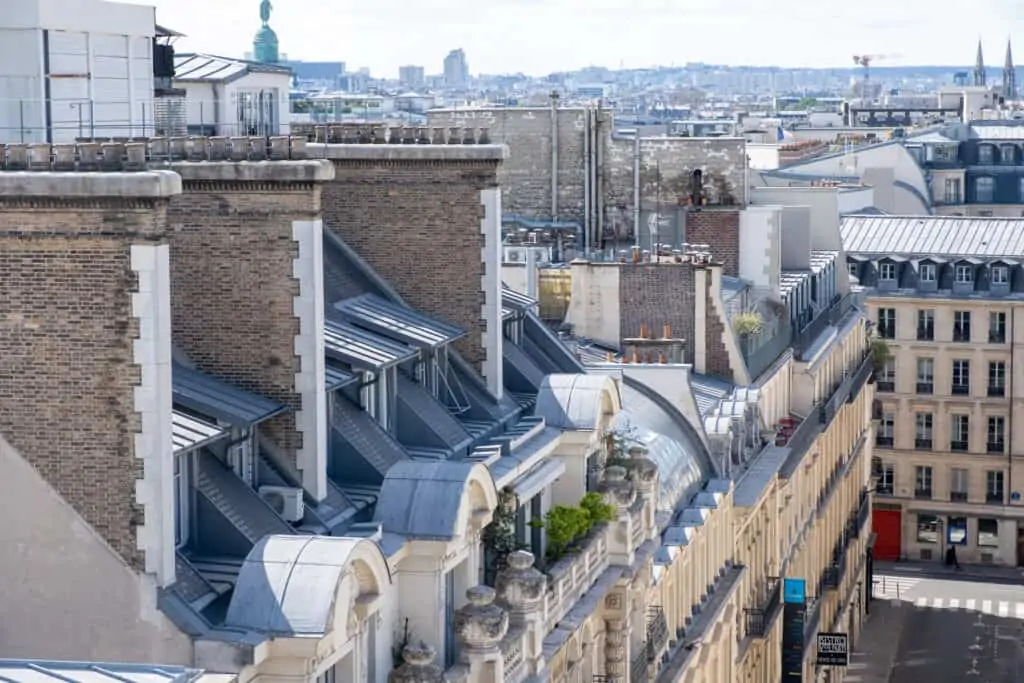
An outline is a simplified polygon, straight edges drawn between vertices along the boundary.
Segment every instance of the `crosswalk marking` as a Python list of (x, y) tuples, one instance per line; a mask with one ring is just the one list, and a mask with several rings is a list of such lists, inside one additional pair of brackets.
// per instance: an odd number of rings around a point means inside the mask
[(933, 601), (932, 607), (937, 609), (941, 609), (943, 605), (943, 599), (941, 598), (934, 598)]
[(969, 611), (971, 611), (975, 610), (975, 607), (976, 603), (975, 599), (968, 599), (965, 604), (965, 608)]
[(919, 607), (927, 607), (928, 602), (928, 598), (917, 598), (916, 605)]
[(999, 604), (999, 617), (1007, 617), (1009, 613), (1009, 603), (1002, 601)]
[(952, 609), (958, 609), (960, 601), (959, 600), (954, 598), (955, 599), (950, 599), (949, 604), (949, 608)]
[(987, 614), (992, 614), (992, 602), (989, 600), (983, 600), (982, 607), (981, 611)]
[(1015, 618), (1020, 619), (1024, 619), (1024, 603), (1019, 602), (1015, 604)]

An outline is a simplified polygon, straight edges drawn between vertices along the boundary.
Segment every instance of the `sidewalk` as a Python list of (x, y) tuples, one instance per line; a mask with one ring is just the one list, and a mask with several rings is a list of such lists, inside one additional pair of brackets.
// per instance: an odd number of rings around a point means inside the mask
[(874, 600), (871, 604), (871, 612), (865, 623), (850, 655), (850, 661), (844, 677), (844, 683), (888, 683), (898, 654), (905, 618), (913, 607), (895, 601), (883, 600)]
[(894, 562), (874, 561), (874, 574), (881, 574), (955, 580), (967, 580), (985, 582), (1024, 584), (1024, 568), (973, 564), (961, 564), (962, 569), (958, 571), (939, 562), (908, 561)]

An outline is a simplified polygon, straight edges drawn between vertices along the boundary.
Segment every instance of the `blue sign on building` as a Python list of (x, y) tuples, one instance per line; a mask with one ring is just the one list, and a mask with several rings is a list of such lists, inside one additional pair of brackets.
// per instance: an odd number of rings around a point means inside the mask
[(804, 604), (806, 601), (806, 581), (803, 579), (797, 579), (785, 578), (783, 586), (783, 602), (789, 604)]

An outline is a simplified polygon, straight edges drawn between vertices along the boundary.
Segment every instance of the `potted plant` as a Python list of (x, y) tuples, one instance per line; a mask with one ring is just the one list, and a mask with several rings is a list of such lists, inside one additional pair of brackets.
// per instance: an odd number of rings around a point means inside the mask
[(733, 328), (741, 337), (746, 338), (760, 333), (764, 327), (764, 321), (761, 315), (753, 310), (736, 315), (733, 320)]

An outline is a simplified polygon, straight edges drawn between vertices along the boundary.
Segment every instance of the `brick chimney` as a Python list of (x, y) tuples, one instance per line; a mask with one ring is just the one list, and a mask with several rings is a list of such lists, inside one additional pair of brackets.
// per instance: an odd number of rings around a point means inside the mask
[(368, 136), (339, 129), (328, 136), (330, 144), (309, 144), (309, 155), (329, 158), (334, 165), (335, 177), (323, 187), (325, 226), (336, 233), (392, 285), (406, 304), (467, 330), (467, 336), (455, 343), (458, 350), (483, 376), (493, 394), (503, 395), (501, 299), (501, 197), (497, 172), (508, 151), (504, 145), (484, 144), (487, 134), (470, 129), (419, 131), (391, 131), (387, 144), (345, 144), (342, 140), (376, 139), (384, 142), (383, 132)]
[[(152, 575), (161, 586), (175, 581), (172, 472), (170, 301), (169, 251), (166, 240), (168, 203), (181, 191), (180, 179), (170, 171), (132, 173), (0, 173), (0, 352), (0, 434), (132, 569)], [(24, 147), (7, 150), (7, 167), (21, 165)], [(49, 162), (49, 146), (36, 159), (44, 169)]]
[[(326, 494), (327, 425), (322, 327), (324, 314), (321, 197), (323, 183), (333, 178), (332, 164), (321, 160), (288, 160), (289, 144), (285, 138), (282, 147), (269, 149), (286, 158), (270, 161), (179, 161), (170, 165), (183, 178), (183, 192), (170, 205), (172, 304), (174, 341), (199, 368), (238, 386), (276, 400), (293, 409), (259, 426), (287, 461), (278, 464), (291, 470), (311, 496), (321, 500)], [(212, 138), (207, 153), (218, 143)]]

